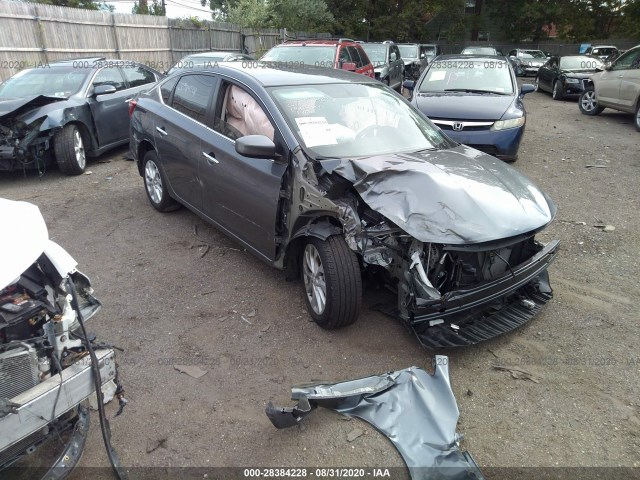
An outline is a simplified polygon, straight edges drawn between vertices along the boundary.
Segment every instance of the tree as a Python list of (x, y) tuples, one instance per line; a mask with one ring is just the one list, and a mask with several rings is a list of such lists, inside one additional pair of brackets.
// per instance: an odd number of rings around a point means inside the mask
[(295, 31), (325, 31), (331, 29), (334, 18), (330, 12), (324, 0), (239, 0), (232, 6), (227, 5), (227, 20), (245, 27), (260, 27), (285, 28)]
[(104, 1), (82, 0), (30, 0), (34, 3), (48, 4), (51, 5), (85, 9), (94, 10), (102, 10), (113, 11), (114, 9), (113, 5), (109, 5)]
[(132, 9), (132, 13), (137, 14), (150, 15), (163, 16), (167, 15), (165, 9), (162, 3), (158, 0), (153, 0), (150, 7), (147, 0), (138, 0), (140, 1), (135, 1)]

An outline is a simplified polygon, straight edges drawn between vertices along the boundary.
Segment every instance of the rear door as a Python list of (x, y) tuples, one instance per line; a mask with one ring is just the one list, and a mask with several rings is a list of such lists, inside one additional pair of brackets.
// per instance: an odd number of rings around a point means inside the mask
[[(229, 233), (242, 241), (250, 248), (266, 260), (274, 261), (276, 251), (276, 223), (282, 178), (287, 167), (285, 162), (262, 158), (247, 158), (235, 152), (235, 140), (245, 135), (263, 134), (273, 139), (284, 159), (289, 158), (279, 131), (273, 129), (274, 124), (264, 105), (255, 94), (245, 88), (226, 81), (221, 84), (212, 107), (211, 129), (202, 136), (202, 146), (199, 158), (201, 179), (203, 188), (203, 212)], [(234, 98), (246, 108), (243, 114), (233, 110)]]
[(180, 76), (170, 97), (170, 103), (154, 121), (154, 133), (158, 154), (171, 188), (180, 201), (199, 211), (202, 211), (202, 191), (198, 170), (201, 157), (201, 140), (208, 132), (206, 121), (217, 80), (214, 76), (203, 74), (187, 74)]

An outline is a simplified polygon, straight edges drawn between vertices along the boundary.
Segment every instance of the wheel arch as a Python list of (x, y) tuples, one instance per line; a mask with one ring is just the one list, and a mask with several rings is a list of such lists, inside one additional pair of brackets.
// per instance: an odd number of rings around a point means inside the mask
[(156, 151), (155, 147), (148, 139), (144, 139), (138, 144), (136, 153), (137, 163), (137, 168), (140, 176), (143, 176), (143, 170), (144, 166), (143, 164), (144, 156), (150, 151)]
[(329, 212), (317, 212), (317, 214), (301, 216), (296, 220), (291, 236), (286, 248), (283, 264), (286, 281), (292, 281), (300, 278), (300, 255), (307, 237), (314, 237), (324, 241), (331, 236), (343, 233), (343, 229), (338, 217)]

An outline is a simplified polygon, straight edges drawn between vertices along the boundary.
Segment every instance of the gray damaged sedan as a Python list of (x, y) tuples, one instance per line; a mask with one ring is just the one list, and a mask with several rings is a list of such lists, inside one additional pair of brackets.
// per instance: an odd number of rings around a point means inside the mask
[(290, 69), (257, 64), (243, 66), (236, 61), (208, 71), (191, 71), (170, 77), (136, 99), (132, 113), (130, 145), (152, 206), (163, 213), (183, 204), (268, 263), (285, 271), (288, 280), (302, 276), (309, 313), (321, 327), (331, 329), (352, 324), (360, 314), (363, 274), (385, 284), (393, 293), (381, 308), (405, 321), (426, 348), (470, 345), (513, 330), (532, 318), (553, 295), (546, 270), (558, 251), (559, 241), (543, 244), (534, 237), (554, 219), (557, 209), (547, 195), (517, 170), (491, 156), (452, 141), (400, 95), (375, 80), (349, 73), (318, 68)]
[(163, 76), (150, 68), (133, 62), (122, 60), (109, 60), (102, 57), (60, 61), (21, 71), (0, 84), (0, 171), (36, 169), (42, 174), (54, 159), (61, 172), (71, 175), (84, 173), (88, 157), (95, 157), (110, 149), (126, 144), (128, 140), (128, 101), (142, 90), (148, 88)]

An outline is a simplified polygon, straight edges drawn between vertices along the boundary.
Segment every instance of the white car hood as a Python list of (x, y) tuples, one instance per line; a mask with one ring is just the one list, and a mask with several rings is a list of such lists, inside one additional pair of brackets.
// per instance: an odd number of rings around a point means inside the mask
[(0, 236), (0, 289), (4, 288), (12, 283), (32, 264), (44, 253), (49, 257), (53, 264), (62, 276), (72, 272), (77, 264), (73, 258), (61, 247), (49, 239), (47, 227), (38, 207), (26, 202), (9, 200), (0, 198), (0, 224), (4, 233)]

